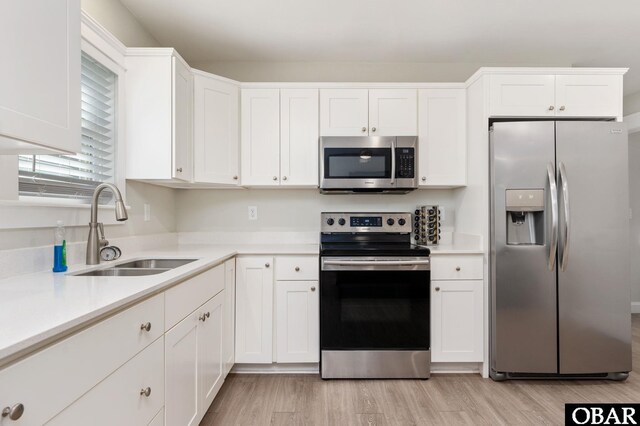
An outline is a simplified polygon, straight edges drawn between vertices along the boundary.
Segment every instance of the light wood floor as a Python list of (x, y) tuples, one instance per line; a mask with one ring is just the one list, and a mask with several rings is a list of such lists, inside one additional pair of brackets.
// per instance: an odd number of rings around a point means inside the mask
[(633, 361), (634, 371), (626, 382), (588, 381), (512, 381), (497, 383), (476, 375), (436, 375), (425, 381), (419, 380), (323, 381), (316, 375), (246, 375), (230, 374), (201, 424), (205, 426), (216, 425), (451, 425), (459, 424), (483, 425), (540, 425), (563, 424), (565, 402), (640, 402), (640, 315), (633, 315)]

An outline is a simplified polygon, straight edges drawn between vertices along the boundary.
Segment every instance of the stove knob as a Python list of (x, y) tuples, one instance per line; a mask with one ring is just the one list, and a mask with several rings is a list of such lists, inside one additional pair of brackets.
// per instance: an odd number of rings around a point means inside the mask
[(404, 226), (406, 222), (406, 221), (404, 218), (400, 218), (398, 221), (398, 223), (400, 226)]
[(344, 226), (346, 222), (344, 218), (340, 218), (338, 221), (339, 225), (343, 226), (343, 224)]
[(328, 226), (329, 225), (330, 226), (334, 224), (334, 219), (332, 218), (328, 218), (326, 222)]
[(422, 215), (421, 214), (421, 210), (417, 209), (415, 211), (415, 215), (418, 216)]
[(394, 225), (395, 222), (394, 219), (390, 218), (388, 219), (387, 220), (387, 224), (390, 226)]

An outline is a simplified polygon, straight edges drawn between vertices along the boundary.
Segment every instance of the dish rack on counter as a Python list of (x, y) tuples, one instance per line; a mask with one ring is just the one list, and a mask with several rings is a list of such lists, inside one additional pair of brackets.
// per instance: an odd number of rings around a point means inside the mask
[(413, 236), (415, 244), (422, 245), (433, 246), (438, 245), (441, 237), (441, 212), (438, 205), (426, 205), (422, 206), (418, 206), (415, 212), (414, 217)]

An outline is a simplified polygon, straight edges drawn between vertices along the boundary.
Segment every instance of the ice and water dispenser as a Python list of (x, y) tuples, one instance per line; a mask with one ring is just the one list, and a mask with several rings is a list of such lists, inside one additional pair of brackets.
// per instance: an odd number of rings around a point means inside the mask
[(506, 189), (506, 199), (507, 245), (544, 245), (544, 189)]

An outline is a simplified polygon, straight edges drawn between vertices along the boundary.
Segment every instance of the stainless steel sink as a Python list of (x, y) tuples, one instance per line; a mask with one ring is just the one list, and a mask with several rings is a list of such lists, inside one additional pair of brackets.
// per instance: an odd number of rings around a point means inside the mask
[(121, 267), (115, 268), (111, 268), (94, 270), (82, 273), (74, 274), (72, 275), (79, 276), (138, 276), (153, 275), (158, 274), (169, 271), (169, 268), (123, 268)]
[(138, 260), (132, 261), (124, 263), (114, 266), (115, 269), (127, 268), (140, 269), (138, 268), (149, 269), (147, 268), (173, 269), (185, 265), (192, 262), (196, 261), (198, 259), (140, 259)]

